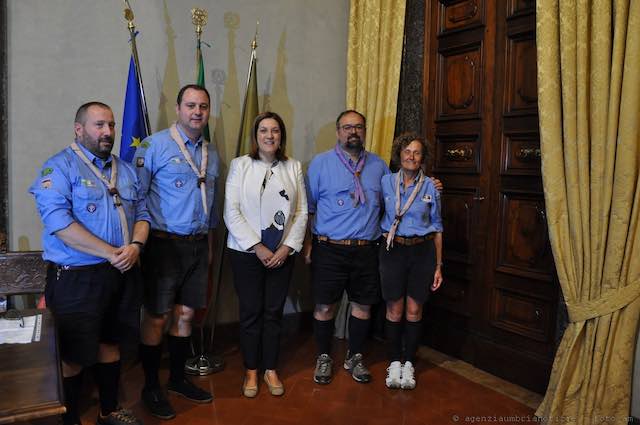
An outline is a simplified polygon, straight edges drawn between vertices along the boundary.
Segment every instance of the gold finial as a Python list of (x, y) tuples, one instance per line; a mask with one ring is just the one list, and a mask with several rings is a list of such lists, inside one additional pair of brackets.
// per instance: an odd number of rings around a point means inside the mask
[(257, 48), (257, 37), (258, 35), (259, 19), (256, 23), (256, 29), (254, 37), (251, 43), (251, 47), (253, 51), (254, 50)]
[(134, 14), (132, 10), (128, 0), (123, 0), (125, 4), (124, 17), (125, 19), (128, 23), (128, 28), (132, 30), (135, 26), (133, 22), (134, 18)]
[(192, 18), (192, 24), (196, 27), (195, 31), (198, 37), (201, 35), (203, 28), (207, 23), (208, 14), (206, 10), (199, 8), (194, 8), (191, 10)]

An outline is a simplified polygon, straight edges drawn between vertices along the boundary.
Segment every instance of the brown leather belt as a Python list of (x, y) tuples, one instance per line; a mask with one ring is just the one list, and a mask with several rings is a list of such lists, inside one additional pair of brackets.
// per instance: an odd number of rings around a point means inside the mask
[[(395, 236), (393, 241), (399, 245), (410, 246), (419, 244), (432, 239), (435, 237), (435, 233), (431, 233), (423, 236), (407, 237)], [(383, 236), (385, 239), (388, 235), (388, 233), (384, 233)]]
[(366, 246), (371, 245), (375, 243), (375, 241), (367, 240), (350, 239), (342, 240), (337, 240), (331, 239), (325, 236), (317, 236), (317, 241), (325, 242), (336, 245), (349, 246)]
[(190, 235), (180, 235), (163, 231), (157, 230), (152, 230), (151, 233), (152, 236), (163, 239), (179, 240), (190, 241), (196, 241), (201, 240), (207, 238), (208, 235), (205, 233)]

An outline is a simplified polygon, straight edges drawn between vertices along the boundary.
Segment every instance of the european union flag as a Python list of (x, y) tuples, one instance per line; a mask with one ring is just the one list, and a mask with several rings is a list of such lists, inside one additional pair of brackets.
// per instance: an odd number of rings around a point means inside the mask
[(148, 136), (145, 126), (145, 119), (142, 104), (142, 95), (139, 86), (134, 58), (132, 56), (130, 62), (126, 91), (122, 124), (122, 136), (120, 150), (120, 158), (128, 162), (131, 162), (136, 149), (140, 144), (142, 140)]

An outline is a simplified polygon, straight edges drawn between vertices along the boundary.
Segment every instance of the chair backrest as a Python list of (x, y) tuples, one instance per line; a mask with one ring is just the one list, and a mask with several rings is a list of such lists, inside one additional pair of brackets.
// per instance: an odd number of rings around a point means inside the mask
[(10, 252), (0, 254), (0, 295), (4, 295), (8, 296), (13, 295), (41, 293), (45, 290), (46, 265), (42, 257), (42, 252), (38, 251), (29, 251), (27, 252)]

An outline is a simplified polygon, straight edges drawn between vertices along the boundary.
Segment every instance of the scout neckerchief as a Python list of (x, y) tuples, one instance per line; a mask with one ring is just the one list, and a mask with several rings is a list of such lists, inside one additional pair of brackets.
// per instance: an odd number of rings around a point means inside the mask
[(109, 193), (112, 197), (114, 205), (118, 211), (122, 230), (123, 244), (128, 244), (130, 241), (129, 230), (125, 213), (117, 187), (117, 164), (114, 156), (112, 159), (111, 164), (111, 176), (108, 180), (103, 173), (98, 169), (80, 148), (74, 140), (70, 147), (78, 156), (90, 169), (95, 175), (99, 179), (107, 186)]
[(365, 202), (365, 195), (360, 180), (360, 175), (365, 164), (367, 155), (366, 151), (362, 151), (360, 156), (354, 167), (350, 162), (345, 153), (339, 146), (337, 143), (334, 150), (336, 154), (342, 163), (353, 176), (355, 187), (355, 191), (353, 195), (354, 203), (355, 208), (360, 201), (364, 206)]
[(425, 177), (421, 169), (418, 174), (418, 181), (404, 206), (401, 207), (400, 183), (404, 178), (404, 174), (402, 170), (399, 170), (397, 177), (395, 187), (396, 202), (395, 203), (395, 217), (387, 235), (386, 246), (387, 252), (393, 245), (393, 240), (397, 229), (403, 216), (410, 207), (417, 196), (423, 184)]
[(171, 136), (179, 148), (185, 159), (198, 178), (197, 182), (200, 189), (203, 208), (205, 215), (208, 213), (206, 194), (206, 172), (208, 160), (208, 141), (203, 139), (202, 146), (202, 158), (199, 171), (186, 147), (184, 140), (178, 131), (175, 122), (170, 128), (170, 132)]

